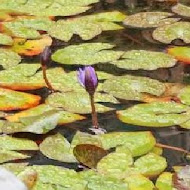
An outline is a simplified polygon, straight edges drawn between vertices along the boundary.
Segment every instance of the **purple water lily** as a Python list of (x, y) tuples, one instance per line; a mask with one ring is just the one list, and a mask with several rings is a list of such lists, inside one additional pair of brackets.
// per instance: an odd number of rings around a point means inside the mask
[(41, 54), (40, 58), (42, 66), (43, 65), (48, 65), (50, 63), (51, 59), (51, 52), (52, 54), (51, 50), (49, 46), (46, 46)]
[(98, 79), (94, 68), (90, 66), (87, 66), (82, 69), (83, 68), (79, 68), (78, 75), (78, 80), (81, 85), (82, 86), (83, 86), (90, 95), (93, 95), (94, 94), (96, 89), (98, 85)]

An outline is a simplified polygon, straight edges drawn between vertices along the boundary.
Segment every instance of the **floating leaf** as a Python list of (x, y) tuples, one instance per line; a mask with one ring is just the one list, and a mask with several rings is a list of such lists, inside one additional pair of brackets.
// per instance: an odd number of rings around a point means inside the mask
[(16, 123), (6, 122), (3, 127), (3, 132), (9, 134), (9, 133), (22, 132), (29, 132), (39, 134), (44, 134), (55, 128), (57, 126), (59, 118), (60, 118), (60, 114), (58, 111), (54, 110), (50, 110), (50, 111), (45, 112), (42, 114), (35, 116), (26, 117), (20, 118), (20, 122), (18, 123)]
[(98, 162), (97, 167), (97, 171), (102, 174), (118, 178), (124, 178), (126, 174), (126, 170), (128, 167), (133, 165), (133, 160), (132, 155), (129, 149), (125, 148), (122, 148), (122, 150), (111, 153), (104, 157)]
[(118, 60), (111, 63), (113, 64), (120, 68), (131, 70), (136, 70), (140, 69), (149, 70), (155, 70), (159, 68), (166, 68), (174, 66), (176, 64), (176, 60), (173, 57), (161, 52), (148, 51), (144, 50), (132, 50), (123, 54), (123, 55), (121, 58), (121, 60)]
[(48, 30), (52, 23), (52, 21), (47, 17), (29, 17), (27, 18), (19, 18), (12, 21), (7, 22), (3, 22), (3, 28), (4, 26), (6, 31), (7, 29), (9, 34), (10, 33), (11, 36), (21, 38), (31, 39), (35, 39), (40, 38), (40, 33), (36, 30), (46, 31)]
[(78, 131), (77, 131), (72, 140), (71, 144), (71, 148), (73, 148), (78, 145), (83, 144), (90, 144), (100, 147), (102, 147), (102, 144), (100, 140), (99, 136), (95, 135), (90, 135), (92, 134), (85, 133)]
[[(7, 120), (13, 122), (19, 122), (21, 118), (34, 116), (38, 116), (44, 113), (45, 112), (52, 110), (54, 110), (56, 109), (50, 106), (45, 104), (42, 104), (38, 106), (30, 109), (26, 110), (20, 112), (6, 117)], [(77, 120), (81, 120), (85, 119), (85, 117), (77, 114), (70, 113), (65, 111), (59, 110), (59, 115), (60, 113), (58, 124), (61, 125), (67, 123), (71, 123)]]
[(2, 163), (10, 161), (17, 160), (26, 159), (30, 157), (31, 156), (29, 156), (13, 151), (0, 149), (0, 163)]
[[(129, 187), (129, 190), (153, 190), (155, 188), (153, 183), (147, 178), (142, 175), (138, 174), (133, 174), (135, 175), (128, 176), (123, 180), (128, 183)], [(165, 190), (167, 190), (166, 188)]]
[(157, 27), (169, 24), (176, 22), (180, 20), (180, 18), (168, 18), (174, 15), (172, 13), (162, 12), (140, 12), (142, 13), (137, 13), (127, 17), (124, 21), (124, 24), (127, 26), (139, 28), (148, 28)]
[[(79, 3), (74, 4), (72, 3), (68, 3), (68, 2), (65, 4), (59, 1), (50, 1), (52, 0), (46, 1), (36, 0), (32, 0), (21, 2), (14, 1), (8, 2), (3, 0), (0, 6), (0, 9), (4, 10), (5, 9), (22, 12), (23, 13), (27, 13), (31, 15), (44, 16), (69, 16), (78, 14), (86, 11), (91, 8), (90, 7), (81, 5), (77, 5)], [(84, 3), (85, 5), (90, 4), (91, 4), (92, 1), (89, 1), (89, 3), (88, 2)], [(96, 1), (98, 0), (94, 1), (92, 2), (98, 2)]]
[(178, 4), (172, 7), (172, 12), (173, 12), (181, 16), (188, 17), (190, 17), (190, 7), (179, 3)]
[(31, 169), (35, 170), (38, 174), (38, 179), (41, 183), (46, 184), (59, 185), (63, 188), (67, 188), (73, 190), (84, 190), (86, 186), (87, 182), (80, 177), (74, 170), (56, 166), (48, 165), (42, 165), (40, 166), (38, 165), (34, 166), (31, 166)]
[[(52, 94), (46, 99), (46, 103), (50, 105), (55, 107), (59, 107), (63, 108), (68, 111), (73, 113), (77, 113), (86, 114), (91, 113), (91, 109), (89, 97), (87, 93), (85, 91), (84, 93), (80, 92), (69, 92), (65, 93), (56, 93)], [(118, 101), (112, 96), (105, 94), (96, 93), (95, 96), (95, 102), (106, 102), (117, 103)], [(113, 109), (102, 105), (98, 103), (95, 103), (96, 108), (97, 112), (101, 112), (100, 113), (113, 110)]]
[(163, 172), (166, 168), (167, 167), (167, 163), (165, 158), (152, 153), (150, 153), (146, 155), (139, 158), (135, 161), (134, 166), (139, 172), (145, 176), (150, 177), (156, 176)]
[(14, 42), (12, 48), (11, 46), (11, 50), (12, 50), (17, 53), (21, 55), (32, 56), (40, 54), (44, 49), (47, 46), (51, 46), (52, 42), (52, 40), (49, 36), (45, 35), (44, 35), (40, 38), (42, 39), (34, 40), (28, 40), (17, 38), (19, 39), (14, 39)]
[(39, 104), (41, 97), (39, 96), (26, 93), (22, 92), (19, 92), (7, 89), (0, 88), (0, 110), (8, 111), (11, 110), (21, 110), (33, 107)]
[(123, 53), (124, 52), (119, 51), (115, 51), (111, 50), (114, 46), (110, 44), (106, 43), (82, 43), (84, 44), (76, 45), (72, 45), (67, 47), (63, 49), (60, 49), (53, 54), (51, 59), (59, 63), (64, 64), (73, 65), (71, 64), (84, 65), (90, 65), (100, 63), (105, 63), (119, 59)]
[(139, 104), (125, 110), (119, 111), (117, 111), (118, 118), (123, 122), (135, 125), (150, 127), (166, 127), (174, 125), (181, 123), (186, 119), (185, 115), (181, 114), (185, 112), (190, 108), (188, 106), (181, 104), (173, 102), (152, 102), (154, 103), (144, 104)]
[(168, 54), (169, 54), (175, 57), (177, 60), (182, 62), (186, 64), (190, 64), (190, 48), (188, 47), (171, 47), (173, 48), (168, 48), (167, 50)]
[(12, 137), (5, 135), (7, 136), (0, 136), (0, 145), (1, 149), (8, 150), (38, 150), (38, 147), (35, 142), (31, 141), (32, 140), (22, 139)]
[(173, 188), (172, 181), (172, 176), (173, 174), (169, 172), (165, 172), (161, 174), (158, 178), (156, 182), (156, 186), (158, 189), (159, 190), (173, 190), (174, 186)]
[(61, 134), (57, 134), (46, 138), (40, 145), (40, 151), (46, 156), (51, 159), (58, 160), (64, 162), (77, 162), (71, 150), (70, 149), (70, 144)]
[(3, 45), (12, 45), (13, 43), (13, 39), (9, 36), (5, 34), (1, 34), (0, 32), (0, 44)]
[(39, 78), (34, 77), (35, 74), (40, 67), (41, 67), (40, 64), (36, 64), (22, 63), (24, 64), (20, 64), (7, 70), (4, 70), (0, 71), (0, 86), (3, 87), (15, 90), (30, 90), (37, 89), (41, 88), (45, 86), (44, 80), (40, 80)]
[(102, 31), (101, 26), (92, 22), (86, 21), (82, 21), (78, 19), (70, 20), (70, 19), (68, 20), (60, 20), (58, 21), (50, 28), (49, 33), (52, 37), (68, 42), (72, 37), (74, 34), (79, 35), (82, 39), (83, 40), (89, 40), (100, 34)]
[(21, 172), (24, 171), (28, 164), (29, 163), (7, 163), (0, 166), (3, 167), (8, 170), (15, 174), (16, 175), (17, 175)]
[(155, 29), (153, 33), (153, 37), (154, 39), (166, 44), (170, 44), (173, 40), (180, 39), (184, 41), (186, 43), (190, 43), (190, 23), (188, 22), (178, 22), (176, 23), (159, 27), (156, 29)]
[(155, 145), (156, 141), (151, 132), (114, 132), (110, 133), (104, 134), (100, 136), (100, 139), (102, 143), (102, 147), (107, 150), (108, 149), (119, 146), (123, 145), (123, 146), (128, 148), (131, 152), (133, 156), (133, 157), (140, 156), (149, 152)]
[(16, 53), (6, 49), (0, 49), (0, 66), (1, 64), (3, 68), (8, 69), (11, 67), (13, 67), (19, 64), (21, 60), (21, 57)]
[(107, 80), (103, 83), (103, 87), (102, 87), (104, 91), (111, 94), (116, 97), (121, 99), (132, 100), (136, 100), (143, 101), (143, 93), (146, 93), (158, 96), (162, 95), (163, 92), (164, 94), (165, 88), (164, 84), (156, 80), (151, 79), (146, 77), (140, 77), (128, 75), (124, 75), (126, 76), (119, 76), (111, 78)]
[(190, 91), (190, 86), (188, 86), (184, 87), (178, 94), (178, 97), (183, 104), (190, 105), (189, 95)]
[(91, 144), (80, 144), (75, 147), (74, 146), (73, 152), (77, 160), (81, 163), (90, 168), (96, 168), (97, 163), (105, 156), (109, 153), (108, 152), (102, 148)]

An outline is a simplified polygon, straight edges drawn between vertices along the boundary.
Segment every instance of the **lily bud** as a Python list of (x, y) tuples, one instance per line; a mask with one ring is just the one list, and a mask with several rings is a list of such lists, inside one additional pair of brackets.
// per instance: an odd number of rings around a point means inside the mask
[(87, 66), (83, 68), (84, 69), (79, 68), (78, 75), (78, 80), (81, 85), (82, 86), (83, 86), (90, 95), (93, 95), (94, 94), (96, 89), (98, 85), (98, 79), (94, 68), (90, 66)]
[(44, 66), (48, 66), (51, 60), (51, 52), (52, 54), (50, 47), (48, 46), (46, 46), (41, 54), (40, 60), (42, 65)]

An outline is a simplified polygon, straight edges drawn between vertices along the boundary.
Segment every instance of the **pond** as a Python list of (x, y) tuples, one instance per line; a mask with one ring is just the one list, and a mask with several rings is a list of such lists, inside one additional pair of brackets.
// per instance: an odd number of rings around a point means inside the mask
[(171, 190), (190, 189), (189, 165), (190, 159), (190, 131), (190, 84), (190, 45), (190, 0), (43, 0), (0, 0), (0, 127), (0, 165), (14, 173), (30, 190), (40, 190), (44, 189), (53, 190), (113, 190)]

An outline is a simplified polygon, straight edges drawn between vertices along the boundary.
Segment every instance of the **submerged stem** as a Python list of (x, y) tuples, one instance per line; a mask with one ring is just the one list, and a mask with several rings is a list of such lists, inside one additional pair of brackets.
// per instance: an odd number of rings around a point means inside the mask
[(42, 65), (43, 79), (44, 79), (47, 86), (50, 90), (54, 92), (55, 91), (48, 79), (47, 76), (46, 69), (47, 71), (47, 66), (46, 65)]
[(97, 129), (99, 128), (98, 120), (95, 106), (94, 99), (94, 94), (89, 94), (90, 98), (92, 113), (91, 111), (92, 121), (93, 127)]
[(157, 143), (156, 144), (157, 147), (169, 149), (177, 151), (182, 152), (186, 154), (190, 154), (190, 152), (182, 148), (171, 146), (163, 144)]

